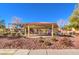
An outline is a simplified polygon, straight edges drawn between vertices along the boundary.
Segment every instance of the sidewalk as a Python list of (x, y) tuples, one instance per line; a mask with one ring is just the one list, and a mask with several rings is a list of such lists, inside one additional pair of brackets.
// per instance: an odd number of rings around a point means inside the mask
[(79, 49), (41, 49), (33, 50), (21, 49), (0, 49), (0, 55), (75, 55), (73, 54), (78, 55), (79, 55)]

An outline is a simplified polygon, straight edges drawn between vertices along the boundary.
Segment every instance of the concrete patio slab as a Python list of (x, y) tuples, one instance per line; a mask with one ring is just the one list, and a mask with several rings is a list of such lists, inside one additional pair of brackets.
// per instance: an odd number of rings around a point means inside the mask
[(23, 49), (18, 49), (15, 53), (15, 55), (28, 55), (30, 51), (31, 50)]
[(47, 54), (46, 49), (39, 49), (37, 50), (31, 50), (29, 53), (29, 55), (46, 55)]

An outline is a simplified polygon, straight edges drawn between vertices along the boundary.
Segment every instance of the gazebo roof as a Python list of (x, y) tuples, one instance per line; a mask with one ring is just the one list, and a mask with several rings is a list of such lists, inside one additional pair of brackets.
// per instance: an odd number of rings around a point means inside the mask
[(44, 25), (54, 25), (52, 26), (57, 27), (59, 26), (55, 23), (47, 22), (33, 22), (29, 23), (22, 24), (24, 25), (22, 26), (32, 25), (36, 25), (38, 26), (41, 25), (39, 26)]

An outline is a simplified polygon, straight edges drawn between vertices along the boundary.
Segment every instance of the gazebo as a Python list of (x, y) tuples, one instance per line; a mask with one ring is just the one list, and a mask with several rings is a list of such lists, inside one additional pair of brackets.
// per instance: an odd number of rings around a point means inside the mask
[[(51, 29), (51, 35), (53, 38), (54, 28), (58, 28), (58, 25), (56, 23), (44, 22), (33, 22), (31, 23), (25, 23), (22, 25), (24, 29), (25, 33), (25, 37), (26, 36), (30, 37), (30, 31), (31, 27), (33, 30), (34, 28), (40, 30), (38, 29), (43, 29), (43, 28), (47, 29)], [(26, 35), (26, 33), (27, 33), (27, 34)]]

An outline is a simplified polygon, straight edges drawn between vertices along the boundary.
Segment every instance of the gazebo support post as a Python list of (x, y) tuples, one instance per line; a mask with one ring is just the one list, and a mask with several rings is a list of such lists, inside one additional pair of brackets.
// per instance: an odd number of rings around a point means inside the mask
[(28, 24), (28, 38), (30, 34), (30, 28)]
[(51, 33), (53, 38), (53, 24), (52, 26), (52, 32)]
[(26, 27), (25, 29), (25, 37), (26, 35)]

